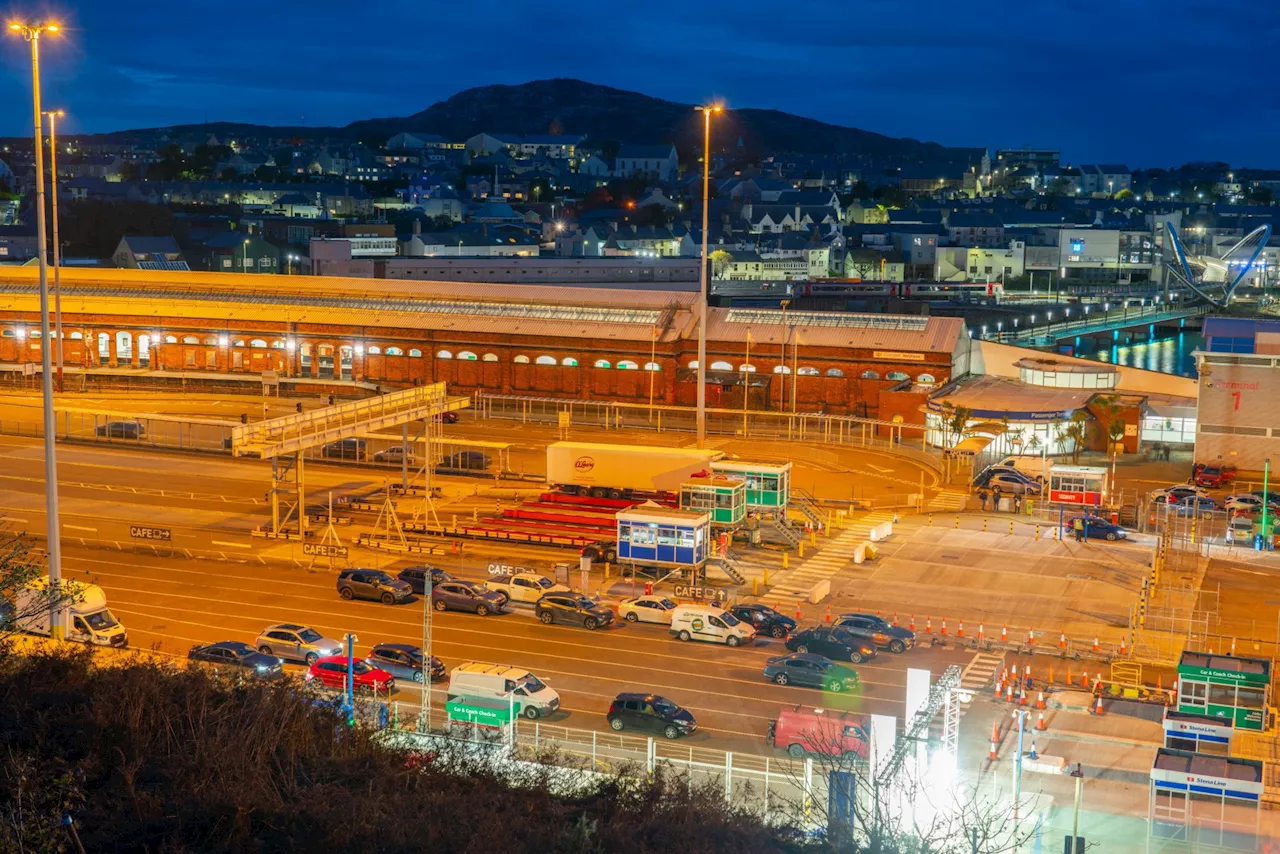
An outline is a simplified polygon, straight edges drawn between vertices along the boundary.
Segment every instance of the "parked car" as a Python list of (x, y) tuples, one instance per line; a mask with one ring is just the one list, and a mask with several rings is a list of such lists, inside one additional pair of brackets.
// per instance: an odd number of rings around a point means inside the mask
[(543, 624), (564, 623), (577, 624), (589, 629), (608, 625), (614, 621), (614, 614), (612, 610), (583, 595), (555, 593), (543, 596), (535, 605), (535, 612), (538, 618)]
[[(1253, 514), (1260, 513), (1264, 502), (1260, 495), (1253, 493), (1238, 493), (1227, 496), (1224, 500), (1225, 509)], [(1267, 502), (1272, 511), (1280, 508), (1280, 504), (1273, 501)]]
[(441, 421), (444, 423), (457, 423), (459, 420), (459, 413), (451, 410), (441, 413)]
[(811, 753), (839, 757), (868, 758), (870, 750), (870, 717), (863, 714), (798, 706), (782, 709), (777, 719), (770, 722), (765, 741), (772, 746), (784, 750), (793, 758), (800, 759)]
[(985, 468), (974, 477), (973, 484), (975, 488), (986, 487), (991, 479), (998, 475), (1002, 475), (1019, 479), (1029, 483), (1037, 483), (1036, 479), (1030, 475), (1012, 466), (990, 465)]
[(640, 622), (657, 623), (671, 625), (673, 611), (677, 607), (675, 603), (661, 595), (645, 595), (638, 597), (623, 599), (617, 608), (619, 616), (631, 623)]
[[(391, 446), (374, 454), (374, 460), (378, 462), (397, 463), (397, 464), (405, 462), (406, 454), (403, 446)], [(411, 448), (407, 455), (407, 462), (412, 465), (415, 460), (415, 455)]]
[(443, 458), (440, 464), (442, 468), (470, 470), (484, 470), (490, 466), (490, 458), (485, 452), (466, 450), (452, 454)]
[(671, 701), (658, 695), (634, 693), (620, 693), (613, 701), (606, 716), (612, 729), (619, 732), (629, 729), (657, 732), (672, 740), (692, 734), (697, 728), (696, 720), (690, 712)]
[(750, 642), (755, 636), (755, 629), (718, 605), (700, 605), (679, 605), (672, 611), (671, 634), (686, 642), (694, 640), (723, 643), (733, 648)]
[[(395, 688), (395, 679), (391, 674), (380, 668), (370, 666), (364, 661), (355, 658), (351, 663), (353, 691), (358, 694), (377, 695), (388, 696)], [(309, 666), (304, 678), (307, 683), (317, 682), (325, 687), (335, 689), (344, 689), (348, 670), (348, 660), (343, 654), (321, 658)]]
[(786, 648), (794, 652), (813, 652), (835, 660), (846, 660), (856, 664), (872, 659), (876, 654), (875, 648), (869, 643), (857, 638), (841, 628), (814, 626), (792, 634), (786, 642)]
[(1203, 496), (1207, 494), (1205, 489), (1201, 487), (1187, 484), (1175, 484), (1170, 486), (1156, 489), (1149, 493), (1149, 498), (1158, 503), (1173, 503), (1189, 496)]
[(824, 656), (813, 653), (792, 653), (767, 659), (763, 672), (764, 676), (779, 685), (795, 684), (800, 686), (815, 687), (834, 693), (855, 689), (859, 686), (859, 675), (852, 669), (836, 663)]
[(485, 587), (501, 596), (503, 606), (510, 601), (533, 604), (545, 595), (552, 593), (571, 593), (571, 589), (565, 585), (556, 583), (544, 576), (536, 573), (528, 572), (505, 576), (494, 577), (485, 582)]
[(428, 565), (409, 567), (401, 570), (398, 575), (398, 579), (409, 584), (413, 592), (417, 594), (425, 594), (426, 579), (429, 572), (433, 587), (442, 583), (455, 580), (454, 576), (444, 570)]
[(1077, 519), (1081, 522), (1086, 536), (1090, 538), (1099, 538), (1113, 541), (1127, 538), (1127, 532), (1123, 527), (1116, 525), (1105, 519), (1094, 515), (1075, 516), (1068, 520), (1068, 526), (1069, 530), (1075, 531)]
[(310, 627), (297, 624), (275, 624), (266, 628), (257, 638), (254, 644), (258, 651), (266, 655), (275, 655), (287, 660), (302, 661), (310, 665), (320, 658), (339, 654), (342, 650), (342, 644), (338, 641), (324, 636)]
[(1212, 465), (1200, 467), (1193, 476), (1193, 481), (1196, 485), (1207, 488), (1219, 488), (1234, 480), (1237, 472), (1236, 466), (1228, 464), (1226, 465)]
[(443, 664), (435, 655), (424, 665), (424, 654), (421, 648), (410, 644), (382, 643), (374, 646), (364, 661), (371, 667), (379, 668), (391, 674), (395, 679), (420, 683), (426, 678), (432, 681), (443, 679), (447, 673)]
[(322, 458), (333, 458), (359, 460), (365, 458), (366, 444), (365, 440), (356, 438), (346, 438), (324, 445), (322, 449)]
[(96, 435), (110, 438), (141, 439), (145, 433), (145, 427), (142, 423), (135, 421), (112, 421), (96, 426)]
[(894, 654), (900, 654), (915, 644), (915, 633), (908, 629), (890, 624), (876, 614), (858, 613), (841, 614), (835, 622), (836, 626), (880, 649), (887, 649)]
[(433, 606), (437, 611), (456, 610), (470, 611), (482, 616), (502, 611), (503, 599), (499, 594), (486, 590), (480, 585), (474, 582), (459, 580), (452, 580), (433, 586), (431, 597)]
[(797, 624), (795, 620), (784, 615), (765, 605), (759, 604), (741, 604), (732, 606), (728, 609), (736, 618), (753, 627), (758, 635), (765, 635), (780, 639), (785, 637), (796, 628)]
[(584, 546), (580, 553), (584, 557), (590, 558), (594, 562), (602, 562), (615, 563), (617, 559), (617, 553), (616, 542), (612, 540), (602, 540)]
[(408, 582), (400, 580), (380, 570), (361, 568), (350, 568), (341, 571), (336, 581), (336, 587), (341, 597), (346, 600), (358, 599), (375, 600), (388, 605), (408, 599), (413, 593), (412, 587)]
[(1198, 516), (1214, 512), (1218, 509), (1218, 505), (1212, 498), (1202, 495), (1191, 495), (1171, 504), (1177, 514), (1181, 516)]
[(1042, 486), (1020, 474), (1002, 473), (996, 473), (989, 478), (984, 486), (993, 492), (998, 488), (1001, 493), (1006, 494), (1039, 495), (1042, 490)]
[(1040, 483), (1044, 483), (1048, 478), (1055, 462), (1045, 456), (1033, 454), (1004, 457), (991, 467), (1003, 470), (1011, 469), (1031, 478)]
[(193, 646), (188, 653), (188, 660), (211, 665), (220, 670), (225, 668), (227, 672), (260, 681), (267, 681), (285, 678), (281, 659), (273, 655), (263, 654), (247, 643), (236, 641), (223, 641), (214, 643)]

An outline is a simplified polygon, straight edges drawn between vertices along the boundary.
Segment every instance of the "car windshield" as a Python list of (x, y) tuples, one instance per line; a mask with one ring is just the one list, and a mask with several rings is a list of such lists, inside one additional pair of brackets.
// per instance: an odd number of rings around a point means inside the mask
[(546, 685), (540, 681), (537, 677), (531, 674), (528, 674), (519, 680), (519, 686), (524, 688), (529, 695), (535, 694), (545, 689)]
[(674, 715), (680, 708), (666, 699), (654, 699), (653, 706), (656, 712), (660, 715), (668, 718)]
[(90, 628), (96, 631), (101, 631), (109, 629), (119, 625), (114, 617), (109, 610), (103, 609), (104, 610), (83, 616)]
[(727, 611), (723, 611), (720, 615), (724, 622), (729, 626), (735, 626), (739, 625), (741, 621)]
[(659, 603), (663, 608), (668, 609), (673, 609), (676, 607), (675, 603), (670, 600), (666, 598), (662, 598)]
[(313, 643), (321, 639), (323, 637), (317, 632), (308, 628), (304, 628), (297, 633), (301, 640), (306, 643)]
[(536, 584), (544, 589), (548, 589), (554, 586), (554, 582), (545, 577), (537, 577)]
[(819, 670), (825, 671), (834, 666), (834, 662), (827, 660), (816, 660), (812, 662)]
[(595, 607), (595, 603), (590, 598), (584, 597), (579, 597), (576, 601), (577, 608), (590, 609)]
[(362, 661), (357, 660), (353, 662), (352, 672), (356, 674), (362, 674), (371, 671), (371, 667)]
[(390, 575), (384, 572), (378, 571), (369, 574), (370, 579), (382, 583), (389, 583), (393, 580)]

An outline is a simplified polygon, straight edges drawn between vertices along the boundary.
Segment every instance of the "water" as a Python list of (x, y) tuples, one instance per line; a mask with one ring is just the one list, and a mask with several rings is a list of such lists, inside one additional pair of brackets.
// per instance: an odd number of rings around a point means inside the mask
[(1204, 340), (1198, 332), (1180, 332), (1164, 337), (1125, 344), (1098, 338), (1085, 338), (1061, 342), (1062, 345), (1075, 345), (1073, 355), (1118, 365), (1134, 367), (1181, 376), (1196, 377), (1194, 351), (1203, 348)]

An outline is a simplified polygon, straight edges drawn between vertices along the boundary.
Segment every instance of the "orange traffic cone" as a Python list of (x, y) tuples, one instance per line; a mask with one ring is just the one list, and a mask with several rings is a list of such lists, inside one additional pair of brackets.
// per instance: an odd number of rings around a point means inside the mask
[(916, 625), (914, 619), (914, 615), (912, 614), (909, 620), (909, 625), (908, 627), (910, 631), (915, 632), (916, 630)]
[(993, 724), (992, 733), (988, 759), (993, 762), (998, 760), (999, 735), (998, 728), (998, 724)]
[(1007, 626), (1002, 628), (1001, 633), (1001, 642), (1007, 642), (1008, 639)]
[(933, 631), (931, 623), (931, 617), (927, 616), (926, 619), (926, 630), (925, 628), (926, 633), (932, 635)]
[(1036, 704), (1036, 708), (1043, 710), (1045, 707), (1045, 700), (1043, 691), (1039, 691)]
[(1098, 695), (1094, 714), (1097, 716), (1102, 716), (1105, 714), (1104, 710), (1102, 697)]
[(830, 623), (832, 622), (832, 618), (831, 613), (830, 604), (827, 604), (825, 612), (825, 622)]
[(962, 638), (964, 637), (964, 626), (962, 621), (958, 624), (957, 637)]
[(1100, 652), (1099, 641), (1096, 635), (1093, 640), (1092, 648), (1092, 652), (1096, 654)]
[(940, 633), (944, 638), (947, 634), (947, 629), (945, 617), (941, 620), (941, 626)]
[(898, 626), (898, 615), (895, 610), (891, 624), (894, 628)]
[(1043, 712), (1039, 712), (1035, 726), (1035, 730), (1044, 731), (1047, 729), (1044, 718)]

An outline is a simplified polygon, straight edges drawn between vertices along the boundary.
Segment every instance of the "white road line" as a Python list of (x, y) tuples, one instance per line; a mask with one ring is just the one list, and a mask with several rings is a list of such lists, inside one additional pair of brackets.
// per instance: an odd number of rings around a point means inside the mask
[(74, 525), (63, 523), (62, 528), (91, 532), (97, 532), (98, 529), (93, 527), (87, 527)]
[(0, 522), (13, 522), (23, 524), (28, 524), (29, 520), (24, 518), (10, 517), (5, 516), (0, 518)]
[(227, 541), (211, 540), (211, 544), (229, 547), (247, 549), (251, 547), (250, 544), (231, 542)]

